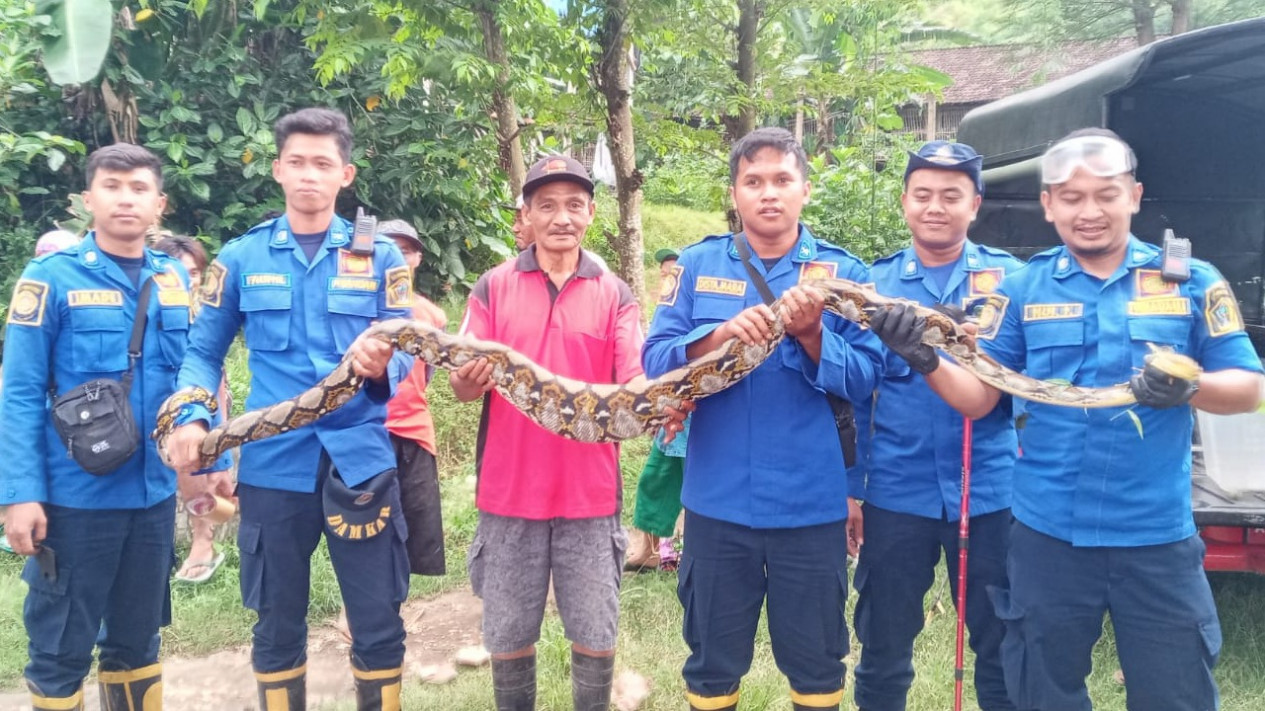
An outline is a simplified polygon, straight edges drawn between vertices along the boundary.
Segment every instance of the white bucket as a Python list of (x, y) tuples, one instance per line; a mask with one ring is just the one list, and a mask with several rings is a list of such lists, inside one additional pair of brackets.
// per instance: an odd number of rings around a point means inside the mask
[(1230, 415), (1216, 415), (1197, 410), (1197, 419), (1206, 472), (1227, 493), (1252, 492), (1265, 492), (1265, 414), (1257, 413)]

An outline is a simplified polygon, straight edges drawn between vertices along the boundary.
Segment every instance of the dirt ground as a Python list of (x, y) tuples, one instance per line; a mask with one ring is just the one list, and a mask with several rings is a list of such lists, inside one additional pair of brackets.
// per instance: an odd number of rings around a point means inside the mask
[[(164, 707), (184, 711), (257, 711), (258, 705), (247, 645), (196, 658), (168, 658), (163, 660)], [(481, 603), (467, 588), (427, 600), (412, 600), (405, 603), (401, 612), (408, 635), (404, 668), (407, 679), (420, 667), (448, 663), (459, 648), (480, 644)], [(310, 631), (308, 652), (307, 690), (310, 709), (330, 700), (353, 697), (353, 681), (348, 665), (348, 644), (331, 623)], [(0, 693), (0, 711), (30, 711), (29, 696), (24, 693)], [(97, 709), (97, 688), (94, 682), (85, 686), (86, 708)]]

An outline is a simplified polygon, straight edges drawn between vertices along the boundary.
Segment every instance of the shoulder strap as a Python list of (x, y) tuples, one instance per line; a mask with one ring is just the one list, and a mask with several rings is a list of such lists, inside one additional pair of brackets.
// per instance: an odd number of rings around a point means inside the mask
[(766, 305), (770, 304), (776, 299), (767, 283), (751, 261), (752, 254), (746, 240), (745, 232), (735, 234), (734, 239), (735, 246), (751, 281), (756, 287)]
[(142, 354), (144, 332), (147, 322), (148, 303), (153, 284), (153, 277), (147, 277), (141, 287), (137, 303), (137, 309), (128, 348), (128, 368), (121, 378), (121, 383), (125, 392), (130, 392), (135, 366)]

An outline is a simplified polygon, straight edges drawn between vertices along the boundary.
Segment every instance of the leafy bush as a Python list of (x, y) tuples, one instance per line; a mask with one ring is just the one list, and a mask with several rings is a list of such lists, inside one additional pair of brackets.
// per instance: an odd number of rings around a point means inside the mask
[(677, 205), (703, 211), (719, 211), (724, 209), (728, 192), (728, 167), (724, 160), (712, 154), (703, 152), (695, 152), (688, 154), (670, 153), (657, 164), (644, 170), (647, 179), (643, 185), (644, 200), (658, 204)]

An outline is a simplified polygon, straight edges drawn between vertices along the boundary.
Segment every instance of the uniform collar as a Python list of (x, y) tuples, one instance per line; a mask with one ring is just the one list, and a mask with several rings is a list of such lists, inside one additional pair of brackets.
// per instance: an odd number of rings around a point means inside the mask
[[(817, 240), (805, 225), (798, 223), (798, 239), (789, 252), (792, 263), (801, 263), (816, 260), (818, 256), (818, 249)], [(733, 259), (742, 261), (736, 247), (737, 235), (746, 233), (736, 233), (730, 235), (731, 240), (728, 250), (729, 256)]]
[(326, 253), (331, 250), (346, 247), (350, 241), (349, 232), (349, 223), (336, 214), (332, 218), (330, 225), (327, 229), (325, 239), (309, 263), (305, 253), (298, 245), (288, 221), (288, 217), (284, 215), (280, 216), (273, 222), (271, 237), (269, 243), (272, 248), (293, 250), (295, 258), (308, 265), (309, 270), (323, 259)]
[[(1117, 275), (1121, 270), (1126, 271), (1158, 262), (1161, 253), (1158, 247), (1141, 241), (1130, 232), (1127, 244), (1125, 256), (1120, 268), (1117, 269)], [(1058, 279), (1063, 279), (1069, 276), (1083, 271), (1078, 261), (1064, 244), (1054, 255), (1054, 267), (1053, 276)]]
[[(967, 239), (964, 243), (962, 252), (953, 264), (961, 266), (961, 270), (965, 272), (975, 272), (987, 268), (979, 246)], [(911, 245), (899, 253), (900, 275), (903, 280), (922, 279), (924, 268), (917, 255), (915, 248)]]
[[(109, 277), (120, 284), (132, 290), (136, 288), (117, 263), (96, 244), (95, 231), (90, 231), (83, 239), (78, 246), (78, 261), (83, 267), (94, 270), (104, 270)], [(144, 260), (141, 276), (142, 280), (152, 273), (164, 272), (165, 266), (160, 262), (161, 256), (153, 250), (145, 248), (142, 256)]]
[[(522, 272), (543, 271), (536, 256), (536, 245), (532, 244), (526, 249), (519, 253), (515, 263), (515, 270)], [(580, 249), (580, 253), (575, 276), (581, 278), (596, 278), (602, 275), (603, 270), (587, 253), (584, 249)]]

